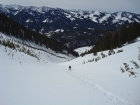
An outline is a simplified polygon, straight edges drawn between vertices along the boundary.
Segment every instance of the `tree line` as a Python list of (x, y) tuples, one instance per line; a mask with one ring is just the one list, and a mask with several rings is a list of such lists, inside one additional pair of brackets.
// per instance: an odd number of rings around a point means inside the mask
[(140, 37), (140, 23), (132, 22), (134, 23), (129, 24), (129, 26), (124, 25), (126, 24), (122, 25), (122, 27), (121, 28), (114, 30), (116, 31), (110, 32), (106, 32), (102, 38), (98, 41), (92, 49), (86, 52), (81, 54), (82, 56), (86, 54), (94, 53), (96, 55), (97, 52), (108, 50), (114, 49), (118, 47), (122, 47), (123, 45), (127, 43), (129, 44), (135, 42), (136, 38), (139, 37)]
[(46, 36), (32, 30), (30, 30), (27, 28), (16, 22), (8, 17), (4, 14), (0, 14), (0, 32), (1, 32), (9, 36), (13, 36), (22, 40), (23, 41), (28, 41), (33, 42), (38, 45), (42, 46), (46, 46), (44, 47), (49, 48), (55, 51), (56, 52), (60, 52), (61, 54), (64, 50), (68, 51), (66, 52), (69, 53), (75, 56), (78, 56), (78, 53), (70, 49), (64, 45), (57, 41), (53, 39), (49, 38)]

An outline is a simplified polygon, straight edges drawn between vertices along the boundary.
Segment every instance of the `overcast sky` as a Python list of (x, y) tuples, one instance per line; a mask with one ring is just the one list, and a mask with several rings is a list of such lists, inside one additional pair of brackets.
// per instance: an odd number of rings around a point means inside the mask
[(106, 12), (112, 12), (110, 13), (115, 12), (122, 11), (131, 12), (135, 13), (140, 14), (140, 0), (0, 0), (0, 4), (8, 5), (11, 4), (17, 4), (25, 6), (36, 6), (38, 7), (42, 6), (55, 7), (53, 8), (57, 7), (65, 9), (74, 9), (91, 10), (95, 10), (93, 11), (97, 10), (101, 12), (105, 11)]

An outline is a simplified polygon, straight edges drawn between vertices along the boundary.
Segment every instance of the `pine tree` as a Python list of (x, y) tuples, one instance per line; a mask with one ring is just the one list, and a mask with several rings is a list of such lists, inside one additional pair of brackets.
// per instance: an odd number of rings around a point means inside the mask
[(109, 50), (111, 47), (111, 34), (107, 33), (104, 37), (103, 42), (103, 50)]
[(113, 36), (112, 39), (112, 43), (111, 46), (112, 44), (112, 49), (113, 49), (119, 46), (119, 36), (117, 31), (116, 31)]
[(120, 36), (119, 45), (120, 46), (126, 43), (128, 39), (128, 35), (127, 37), (128, 33), (128, 30), (126, 26), (127, 25), (123, 25), (119, 31), (119, 38)]

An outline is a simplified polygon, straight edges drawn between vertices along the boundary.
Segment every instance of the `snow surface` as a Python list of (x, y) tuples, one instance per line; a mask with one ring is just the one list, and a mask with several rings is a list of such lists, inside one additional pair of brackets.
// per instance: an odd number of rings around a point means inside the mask
[(89, 47), (84, 47), (75, 49), (74, 51), (78, 52), (79, 54), (80, 56), (80, 54), (85, 52), (91, 49), (93, 47), (91, 46), (87, 46)]
[(26, 21), (27, 23), (30, 22), (34, 22), (29, 19), (27, 19)]
[[(115, 15), (115, 20), (113, 20), (113, 23), (115, 23), (121, 20), (124, 21), (128, 21), (130, 23), (134, 21), (132, 21), (128, 18), (122, 16), (122, 12), (118, 12), (117, 15), (116, 17)], [(130, 14), (129, 18), (131, 16)]]
[(62, 29), (58, 29), (54, 31), (57, 33), (60, 32), (64, 32), (64, 30)]
[(96, 21), (97, 17), (94, 17), (94, 14), (90, 14), (89, 16), (92, 21), (98, 23), (97, 19)]
[(108, 18), (111, 17), (111, 14), (108, 14), (106, 15), (99, 20), (100, 23), (104, 22), (102, 21), (107, 21)]
[(52, 23), (53, 21), (48, 19), (48, 18), (44, 20), (41, 22), (46, 23), (47, 22), (48, 23)]
[[(41, 59), (38, 61), (37, 59), (26, 54), (25, 53), (10, 49), (0, 45), (0, 105), (60, 105), (139, 105), (140, 101), (140, 68), (136, 70), (133, 64), (129, 61), (133, 60), (140, 64), (137, 58), (138, 54), (138, 47), (140, 47), (140, 41), (129, 45), (127, 45), (119, 49), (123, 49), (123, 52), (112, 55), (99, 60), (98, 62), (93, 61), (92, 63), (87, 61), (97, 57), (92, 54), (87, 55), (83, 57), (79, 57), (75, 59), (65, 62), (59, 58), (51, 56), (45, 57), (49, 55), (46, 53), (42, 53)], [(128, 63), (130, 67), (134, 67), (133, 71), (138, 73), (136, 78), (131, 77), (130, 78), (128, 72), (121, 73), (120, 68), (123, 67), (123, 63)], [(68, 70), (68, 65), (72, 65), (72, 71)], [(102, 52), (107, 55), (109, 51)], [(101, 56), (101, 52), (99, 52), (97, 56)], [(115, 52), (119, 51), (115, 48)], [(82, 64), (84, 60), (85, 64)]]

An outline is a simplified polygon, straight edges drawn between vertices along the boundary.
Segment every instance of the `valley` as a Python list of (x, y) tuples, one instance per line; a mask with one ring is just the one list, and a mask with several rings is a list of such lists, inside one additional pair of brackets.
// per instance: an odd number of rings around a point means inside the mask
[[(105, 105), (103, 104), (110, 105), (138, 105), (140, 102), (139, 98), (140, 96), (139, 90), (140, 86), (138, 83), (140, 82), (139, 74), (140, 72), (140, 68), (136, 69), (134, 65), (129, 61), (134, 60), (139, 64), (140, 61), (138, 59), (140, 41), (137, 38), (137, 42), (132, 44), (127, 45), (121, 48), (120, 49), (123, 49), (123, 52), (114, 54), (110, 56), (108, 56), (108, 51), (103, 52), (107, 57), (103, 58), (101, 57), (101, 53), (102, 52), (98, 52), (97, 56), (93, 56), (93, 54), (89, 54), (82, 57), (75, 58), (67, 57), (70, 61), (63, 58), (56, 57), (45, 52), (38, 50), (31, 49), (37, 53), (41, 60), (37, 60), (36, 58), (22, 52), (17, 51), (0, 45), (0, 53), (1, 57), (0, 64), (1, 64), (0, 69), (0, 93), (2, 94), (0, 97), (0, 103), (4, 105), (35, 105), (45, 105), (43, 104), (56, 105), (60, 104), (63, 105), (78, 105), (76, 104), (85, 105), (89, 105), (94, 104)], [(129, 72), (125, 71), (123, 74), (120, 70), (120, 67), (123, 67), (123, 63), (128, 63), (132, 69), (136, 72), (136, 76), (129, 76)], [(102, 59), (96, 62), (95, 61), (89, 62), (89, 60), (97, 58), (98, 56)], [(68, 69), (69, 65), (73, 66), (71, 70)], [(8, 38), (3, 34), (1, 34), (6, 39)], [(114, 49), (116, 53), (119, 49)], [(65, 57), (65, 55), (60, 55)], [(83, 65), (83, 60), (85, 62)]]

